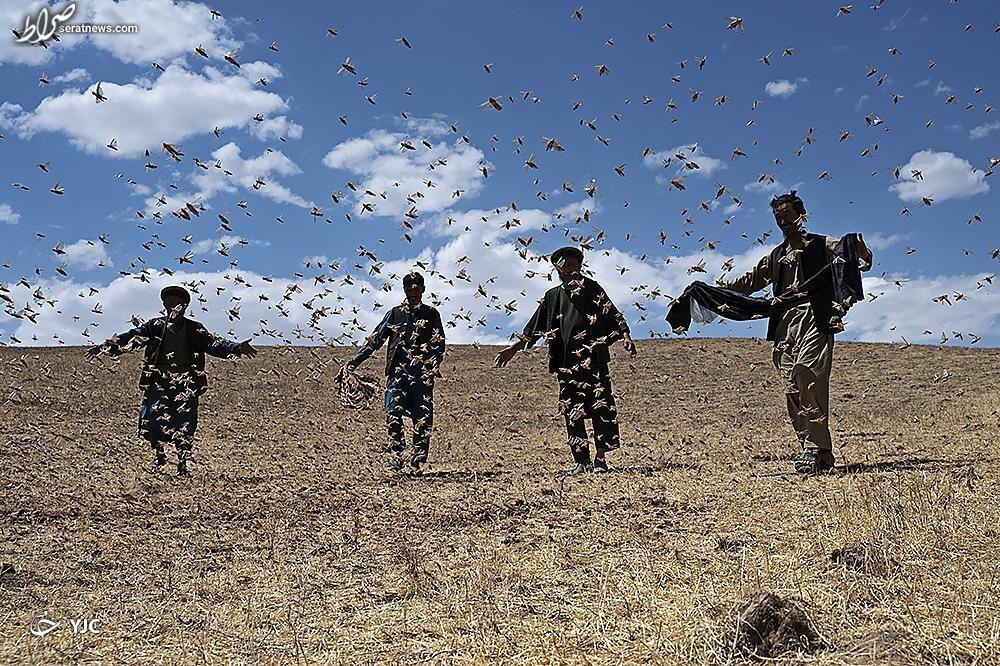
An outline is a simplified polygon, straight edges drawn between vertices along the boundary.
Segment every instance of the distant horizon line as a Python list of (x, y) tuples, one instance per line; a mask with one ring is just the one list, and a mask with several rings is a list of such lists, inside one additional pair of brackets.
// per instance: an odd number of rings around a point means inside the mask
[[(674, 336), (667, 338), (633, 337), (636, 343), (662, 343), (702, 340), (727, 340), (767, 342), (764, 338), (758, 337), (728, 336)], [(101, 344), (104, 340), (88, 345), (62, 345), (58, 344), (46, 345), (11, 345), (0, 341), (0, 350), (10, 350), (87, 349)], [(267, 344), (250, 341), (257, 348), (303, 348), (358, 349), (363, 345), (339, 345), (323, 343), (311, 344)], [(931, 347), (944, 349), (987, 350), (995, 351), (1000, 350), (1000, 346), (974, 346), (970, 343), (951, 344), (950, 339), (948, 344), (925, 342), (910, 342), (909, 346)], [(448, 343), (446, 348), (503, 348), (507, 344), (501, 343)], [(902, 346), (901, 342), (886, 342), (842, 340), (835, 343), (839, 345)], [(535, 345), (534, 350), (542, 349), (546, 345)]]

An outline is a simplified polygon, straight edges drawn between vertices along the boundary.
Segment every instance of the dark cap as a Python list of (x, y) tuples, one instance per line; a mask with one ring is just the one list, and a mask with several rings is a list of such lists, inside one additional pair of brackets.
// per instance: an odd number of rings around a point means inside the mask
[(424, 286), (424, 280), (423, 276), (418, 272), (414, 271), (407, 274), (403, 277), (403, 282), (404, 288), (413, 284), (419, 284), (420, 286)]
[(174, 285), (170, 285), (161, 290), (161, 301), (165, 299), (168, 296), (176, 296), (182, 299), (186, 304), (190, 304), (191, 300), (190, 294), (187, 290), (180, 286)]
[(558, 249), (552, 253), (550, 259), (553, 264), (557, 264), (565, 258), (568, 257), (575, 257), (582, 263), (584, 259), (583, 251), (577, 247), (573, 246), (567, 246)]

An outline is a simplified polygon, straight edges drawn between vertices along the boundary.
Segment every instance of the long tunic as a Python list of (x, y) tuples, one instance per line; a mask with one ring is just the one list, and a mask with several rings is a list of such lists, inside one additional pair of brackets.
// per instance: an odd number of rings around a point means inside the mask
[[(808, 301), (784, 311), (779, 321), (775, 336), (774, 346), (777, 351), (794, 352), (795, 363), (804, 365), (817, 373), (830, 367), (833, 339), (833, 334), (823, 334), (817, 326), (812, 306)], [(749, 295), (761, 290), (770, 284), (772, 279), (771, 252), (763, 256), (754, 268), (744, 275), (724, 285), (729, 289)], [(789, 252), (781, 260), (778, 284), (772, 285), (773, 293), (781, 294), (794, 284), (799, 285), (805, 281), (799, 257), (801, 250), (800, 246), (789, 248)], [(833, 260), (833, 253), (839, 238), (826, 237), (825, 258), (828, 263)]]
[(138, 435), (156, 445), (171, 442), (180, 450), (190, 450), (198, 421), (198, 398), (207, 385), (203, 368), (205, 354), (225, 358), (240, 355), (240, 343), (226, 340), (209, 332), (198, 322), (183, 317), (172, 321), (155, 318), (114, 337), (115, 344), (111, 352), (116, 357), (133, 338), (143, 339), (146, 351), (142, 376), (143, 399), (140, 406)]
[(548, 290), (521, 333), (529, 349), (541, 338), (545, 336), (549, 349), (549, 371), (553, 373), (572, 368), (582, 363), (606, 368), (610, 357), (608, 348), (630, 331), (627, 322), (600, 284), (585, 276), (581, 280), (559, 285)]

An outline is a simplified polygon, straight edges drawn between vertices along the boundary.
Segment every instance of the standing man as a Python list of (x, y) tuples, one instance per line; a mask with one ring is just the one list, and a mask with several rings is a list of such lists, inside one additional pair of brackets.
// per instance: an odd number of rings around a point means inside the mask
[(186, 463), (190, 459), (198, 416), (198, 399), (207, 389), (208, 384), (205, 369), (205, 354), (225, 358), (236, 356), (254, 357), (257, 352), (248, 341), (231, 342), (208, 332), (202, 324), (183, 316), (191, 298), (187, 290), (179, 286), (168, 286), (162, 290), (160, 296), (166, 315), (148, 321), (89, 349), (86, 354), (88, 359), (94, 359), (104, 350), (114, 357), (123, 353), (122, 347), (134, 338), (142, 338), (145, 352), (139, 383), (144, 392), (139, 415), (139, 436), (150, 443), (155, 455), (149, 471), (158, 472), (167, 462), (164, 444), (173, 442), (177, 455), (177, 474), (182, 477), (191, 477)]
[(501, 350), (495, 358), (496, 367), (501, 368), (507, 365), (517, 352), (530, 347), (544, 335), (548, 343), (549, 372), (558, 374), (560, 409), (565, 418), (569, 446), (576, 464), (571, 473), (578, 474), (585, 472), (591, 463), (585, 417), (592, 420), (596, 450), (593, 466), (594, 474), (607, 472), (606, 452), (620, 447), (619, 426), (608, 366), (610, 360), (609, 347), (620, 338), (632, 358), (637, 352), (624, 317), (597, 282), (582, 275), (583, 251), (576, 247), (563, 247), (553, 253), (551, 259), (562, 283), (546, 292), (517, 342)]
[[(773, 308), (769, 320), (767, 339), (773, 341), (773, 363), (784, 381), (789, 417), (803, 452), (794, 464), (798, 472), (813, 475), (831, 470), (835, 464), (829, 427), (829, 384), (835, 333), (845, 329), (841, 320), (843, 308), (837, 301), (834, 281), (844, 257), (850, 257), (860, 271), (871, 270), (873, 255), (858, 234), (850, 234), (843, 240), (810, 233), (805, 230), (806, 212), (803, 201), (793, 192), (772, 199), (771, 206), (777, 224), (784, 235), (784, 241), (761, 259), (753, 269), (743, 276), (722, 286), (749, 296), (771, 284), (774, 296), (790, 293), (808, 293), (810, 297), (797, 305)], [(849, 239), (857, 245), (846, 252), (841, 245)], [(860, 286), (860, 272), (856, 280)]]
[(341, 372), (352, 371), (387, 342), (385, 408), (387, 414), (388, 448), (391, 455), (389, 467), (396, 472), (403, 468), (403, 453), (406, 447), (403, 429), (403, 416), (409, 416), (413, 422), (413, 452), (408, 464), (412, 473), (419, 473), (421, 465), (427, 462), (433, 418), (433, 391), (434, 379), (441, 376), (439, 368), (445, 354), (445, 336), (440, 314), (436, 309), (421, 302), (425, 289), (424, 278), (420, 273), (412, 272), (403, 277), (403, 287), (406, 298), (405, 302), (390, 309), (363, 347)]

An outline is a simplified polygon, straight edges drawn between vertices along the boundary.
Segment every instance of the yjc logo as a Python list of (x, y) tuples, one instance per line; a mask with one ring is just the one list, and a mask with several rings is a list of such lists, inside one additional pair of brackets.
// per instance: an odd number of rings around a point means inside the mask
[(48, 6), (43, 6), (35, 16), (26, 16), (24, 26), (21, 32), (14, 31), (16, 44), (36, 44), (50, 40), (57, 31), (60, 25), (67, 22), (74, 14), (76, 10), (76, 3), (70, 3), (57, 13), (50, 13)]
[[(94, 618), (69, 619), (69, 624), (74, 635), (95, 634), (99, 632), (97, 626), (100, 619)], [(59, 629), (61, 624), (46, 617), (40, 617), (30, 629), (31, 634), (41, 638)]]

